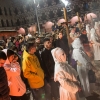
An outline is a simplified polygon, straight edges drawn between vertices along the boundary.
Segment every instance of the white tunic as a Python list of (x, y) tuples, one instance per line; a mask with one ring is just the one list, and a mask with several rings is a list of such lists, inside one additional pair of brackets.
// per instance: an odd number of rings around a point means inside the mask
[(74, 47), (73, 51), (72, 58), (76, 61), (80, 63), (81, 64), (77, 64), (77, 70), (80, 80), (82, 87), (86, 97), (89, 96), (90, 96), (90, 86), (88, 78), (88, 70), (91, 69), (91, 63), (88, 57), (84, 51), (83, 52), (83, 47), (81, 43), (79, 38), (77, 38), (77, 40), (76, 38), (72, 44), (73, 49)]
[(60, 84), (60, 100), (86, 100), (85, 99), (84, 97), (80, 97), (82, 98), (80, 99), (78, 95), (78, 91), (80, 88), (79, 82), (78, 82), (76, 77), (77, 77), (78, 74), (77, 74), (76, 70), (71, 67), (66, 61), (66, 56), (64, 55), (66, 55), (62, 49), (60, 48), (56, 48), (51, 51), (52, 53), (53, 59), (54, 57), (55, 65), (54, 76), (54, 80), (59, 82)]
[(90, 40), (90, 35), (91, 37), (90, 33), (89, 24), (86, 25), (86, 29), (88, 40), (89, 42)]
[(91, 30), (91, 40), (93, 44), (93, 48), (94, 60), (100, 60), (100, 37), (97, 33), (96, 35), (96, 31), (93, 27)]
[[(60, 63), (56, 63), (55, 66), (55, 77), (54, 78), (56, 82), (57, 80), (60, 84), (60, 100), (80, 100), (78, 97), (78, 93), (77, 95), (78, 90), (78, 86), (74, 84), (74, 82), (78, 82), (77, 81), (75, 77), (76, 74), (74, 74), (72, 69), (67, 63), (63, 65), (64, 64), (60, 65)], [(64, 68), (65, 67), (67, 68)]]

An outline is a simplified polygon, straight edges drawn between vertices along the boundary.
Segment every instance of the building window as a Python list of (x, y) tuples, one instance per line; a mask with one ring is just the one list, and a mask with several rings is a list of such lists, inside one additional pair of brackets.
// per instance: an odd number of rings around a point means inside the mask
[(13, 27), (13, 21), (11, 19), (11, 24)]
[(18, 18), (16, 24), (18, 26), (20, 26), (20, 22)]
[(5, 15), (7, 15), (7, 11), (5, 7), (4, 8)]
[(9, 7), (9, 15), (12, 16), (11, 9)]
[(2, 15), (2, 10), (0, 6), (0, 15)]
[(18, 9), (16, 7), (14, 11), (17, 16), (18, 14)]
[(4, 21), (2, 19), (1, 22), (2, 27), (4, 27)]
[(7, 19), (6, 22), (7, 27), (9, 27), (9, 23)]

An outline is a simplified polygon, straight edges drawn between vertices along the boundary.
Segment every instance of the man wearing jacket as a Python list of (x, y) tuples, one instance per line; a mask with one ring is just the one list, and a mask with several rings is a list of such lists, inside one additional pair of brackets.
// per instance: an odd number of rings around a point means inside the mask
[(10, 100), (9, 93), (9, 89), (8, 85), (7, 76), (5, 70), (3, 66), (7, 58), (5, 53), (2, 51), (0, 51), (0, 100)]
[(45, 74), (45, 78), (50, 86), (51, 86), (51, 98), (54, 98), (56, 100), (59, 98), (59, 94), (58, 90), (59, 92), (58, 83), (54, 82), (54, 68), (55, 64), (51, 53), (52, 47), (52, 45), (49, 38), (45, 38), (44, 41), (44, 50), (41, 54), (41, 56), (43, 63), (43, 69)]
[(22, 67), (23, 71), (24, 77), (28, 79), (28, 82), (31, 89), (32, 90), (33, 98), (35, 98), (35, 100), (42, 100), (42, 96), (44, 93), (44, 87), (43, 89), (44, 83), (44, 74), (39, 62), (37, 57), (36, 57), (34, 53), (36, 52), (36, 47), (34, 43), (27, 43), (26, 48), (26, 50), (24, 50), (23, 55)]

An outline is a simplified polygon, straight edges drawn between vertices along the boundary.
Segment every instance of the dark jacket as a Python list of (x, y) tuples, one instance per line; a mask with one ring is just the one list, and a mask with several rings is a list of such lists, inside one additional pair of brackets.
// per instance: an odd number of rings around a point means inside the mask
[(0, 67), (0, 100), (10, 100), (9, 93), (9, 89), (8, 85), (7, 76), (4, 68), (2, 67)]
[(45, 49), (44, 50), (41, 54), (41, 56), (43, 64), (43, 69), (47, 79), (49, 80), (50, 79), (54, 76), (54, 65), (55, 65), (51, 52), (51, 50)]
[(14, 46), (13, 42), (10, 41), (8, 44), (8, 47), (9, 49), (13, 47)]
[(55, 47), (59, 47), (63, 49), (67, 56), (69, 55), (69, 50), (68, 41), (66, 37), (67, 36), (63, 36), (63, 38), (61, 39), (56, 40), (55, 43)]
[(39, 61), (41, 68), (44, 69), (42, 60), (41, 55), (39, 52), (39, 51), (38, 49), (35, 53), (35, 54), (37, 57)]

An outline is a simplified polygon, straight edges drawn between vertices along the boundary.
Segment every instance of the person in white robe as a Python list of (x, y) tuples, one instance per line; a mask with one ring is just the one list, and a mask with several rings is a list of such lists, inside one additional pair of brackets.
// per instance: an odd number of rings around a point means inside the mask
[(84, 92), (85, 96), (86, 97), (90, 96), (92, 91), (90, 89), (90, 85), (88, 77), (88, 71), (92, 69), (92, 65), (90, 60), (86, 53), (84, 51), (83, 44), (82, 46), (81, 42), (79, 38), (77, 38), (73, 41), (72, 45), (73, 49), (74, 47), (72, 57), (76, 62), (77, 60), (77, 70), (81, 84), (82, 88)]
[(90, 30), (90, 25), (88, 23), (86, 26), (86, 29), (88, 41), (90, 41), (90, 35), (91, 37)]
[(58, 81), (60, 84), (60, 100), (81, 100), (78, 98), (78, 94), (77, 94), (80, 89), (81, 88), (77, 85), (78, 83), (78, 82), (76, 78), (77, 74), (75, 70), (66, 62), (66, 55), (62, 49), (57, 47), (58, 48), (56, 48), (51, 51), (52, 53), (53, 59), (54, 57), (55, 64), (54, 77), (54, 81)]
[(95, 22), (95, 24), (94, 28), (92, 28), (90, 32), (91, 34), (91, 40), (93, 48), (94, 60), (100, 60), (100, 33), (99, 26), (98, 22)]
[(76, 27), (75, 27), (71, 30), (70, 34), (70, 38), (71, 38), (73, 42), (74, 39), (79, 37), (80, 35), (78, 31), (76, 34)]

